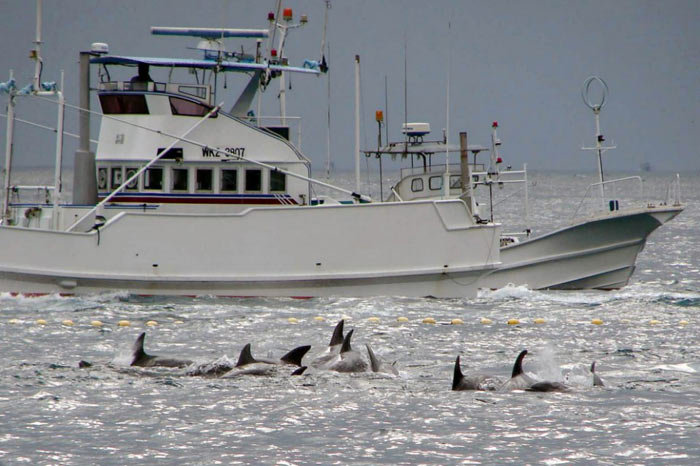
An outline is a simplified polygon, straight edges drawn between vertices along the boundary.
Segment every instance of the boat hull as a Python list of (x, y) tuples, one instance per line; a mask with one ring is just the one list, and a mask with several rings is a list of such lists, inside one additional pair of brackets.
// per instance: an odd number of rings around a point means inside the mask
[(253, 208), (238, 214), (220, 215), (195, 215), (124, 212), (112, 218), (97, 231), (74, 233), (15, 227), (0, 227), (0, 242), (5, 252), (0, 260), (0, 291), (30, 294), (45, 293), (83, 294), (116, 291), (152, 295), (297, 296), (363, 296), (386, 295), (450, 297), (475, 297), (479, 278), (499, 265), (498, 238), (501, 229), (496, 225), (475, 226), (463, 201), (450, 201), (299, 207)]
[(679, 207), (657, 207), (624, 212), (580, 222), (544, 235), (501, 248), (502, 266), (496, 271), (484, 277), (481, 282), (481, 287), (494, 289), (509, 285), (525, 285), (532, 289), (560, 289), (564, 290), (583, 289), (617, 289), (627, 285), (634, 270), (638, 253), (644, 248), (647, 238), (654, 230), (680, 213), (683, 209)]

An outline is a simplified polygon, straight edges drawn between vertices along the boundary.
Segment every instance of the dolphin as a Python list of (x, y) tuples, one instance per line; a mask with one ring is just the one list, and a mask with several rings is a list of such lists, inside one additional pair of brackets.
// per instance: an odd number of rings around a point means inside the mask
[(366, 344), (366, 347), (370, 361), (370, 365), (372, 372), (379, 373), (383, 373), (395, 375), (399, 375), (398, 369), (396, 367), (396, 361), (389, 365), (383, 363), (380, 359), (376, 357), (372, 349), (369, 344)]
[(316, 368), (320, 368), (327, 364), (336, 357), (340, 350), (344, 339), (343, 334), (344, 324), (344, 320), (341, 319), (336, 325), (330, 340), (330, 342), (325, 353), (319, 356), (312, 361), (311, 366)]
[(595, 369), (596, 363), (594, 360), (591, 365), (590, 372), (592, 373), (593, 379), (593, 386), (597, 386), (601, 387), (605, 386), (601, 378), (596, 374)]
[(455, 363), (452, 387), (452, 391), (476, 390), (485, 391), (491, 391), (496, 390), (499, 385), (502, 385), (502, 381), (497, 378), (489, 376), (476, 374), (465, 377), (461, 371), (460, 362), (460, 356), (457, 356)]
[(261, 363), (273, 365), (288, 364), (303, 367), (301, 362), (303, 357), (309, 350), (312, 347), (308, 345), (298, 347), (288, 352), (278, 360), (268, 359), (257, 359), (252, 356), (251, 351), (251, 344), (249, 343), (245, 345), (240, 354), (236, 367), (240, 367), (251, 364), (257, 363)]
[(161, 367), (182, 368), (186, 367), (192, 364), (192, 361), (188, 360), (168, 358), (159, 356), (149, 355), (144, 351), (144, 347), (145, 331), (139, 335), (134, 344), (132, 349), (133, 357), (130, 366), (147, 367), (153, 367), (157, 366)]
[(528, 350), (523, 350), (516, 359), (510, 380), (505, 383), (499, 390), (523, 390), (537, 392), (554, 392), (552, 391), (564, 392), (569, 391), (569, 387), (562, 383), (549, 381), (536, 381), (523, 372), (522, 365), (524, 357), (528, 354)]
[(367, 362), (362, 357), (359, 352), (352, 350), (351, 344), (351, 340), (354, 330), (351, 330), (345, 335), (342, 346), (339, 353), (334, 360), (330, 361), (330, 364), (326, 367), (327, 369), (339, 372), (366, 372), (368, 368)]

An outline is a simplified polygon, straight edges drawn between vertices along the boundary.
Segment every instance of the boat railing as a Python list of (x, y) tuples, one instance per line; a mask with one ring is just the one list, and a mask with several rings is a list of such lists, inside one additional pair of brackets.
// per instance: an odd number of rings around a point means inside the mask
[(211, 87), (208, 85), (203, 85), (187, 83), (170, 83), (150, 81), (146, 82), (116, 81), (107, 81), (99, 84), (98, 90), (103, 92), (118, 91), (139, 91), (167, 93), (184, 95), (198, 100), (206, 104), (211, 104)]
[(680, 177), (678, 172), (675, 177), (667, 184), (666, 191), (666, 196), (665, 205), (681, 206), (681, 198)]
[(51, 204), (55, 187), (47, 185), (14, 185), (10, 187), (10, 204)]
[[(580, 202), (571, 219), (573, 221), (581, 217), (604, 213), (612, 213), (625, 208), (628, 206), (632, 207), (636, 206), (643, 207), (649, 205), (648, 201), (645, 197), (643, 179), (639, 176), (630, 176), (622, 178), (593, 183), (588, 186)], [(632, 183), (638, 185), (638, 195), (629, 194), (634, 191), (626, 188), (622, 190), (621, 186)], [(598, 191), (594, 193), (594, 188), (602, 188), (603, 197), (601, 197)]]
[[(438, 165), (430, 165), (426, 167), (420, 166), (401, 168), (401, 178), (423, 174), (444, 174), (446, 170), (446, 164), (440, 164)], [(460, 174), (460, 163), (449, 164), (449, 172), (456, 175)], [(470, 165), (472, 172), (479, 172), (485, 170), (485, 165), (480, 163), (476, 164), (470, 163)]]

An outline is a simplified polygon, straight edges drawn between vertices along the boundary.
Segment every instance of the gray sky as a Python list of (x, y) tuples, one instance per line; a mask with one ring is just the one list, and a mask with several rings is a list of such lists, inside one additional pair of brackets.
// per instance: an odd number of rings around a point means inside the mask
[[(385, 108), (385, 75), (388, 83), (390, 139), (398, 141), (404, 116), (404, 48), (407, 52), (408, 120), (430, 122), (435, 138), (446, 125), (446, 82), (450, 70), (450, 138), (456, 143), (459, 130), (468, 130), (471, 143), (488, 145), (491, 121), (498, 120), (504, 161), (517, 167), (527, 161), (530, 169), (555, 169), (596, 170), (592, 153), (580, 151), (580, 146), (593, 144), (593, 114), (580, 100), (581, 83), (591, 74), (605, 78), (611, 93), (601, 116), (603, 135), (619, 148), (606, 154), (605, 168), (635, 172), (645, 159), (657, 170), (679, 171), (700, 170), (700, 136), (698, 130), (700, 61), (700, 1), (696, 0), (562, 0), (518, 1), (332, 0), (328, 28), (331, 74), (331, 150), (336, 169), (353, 167), (354, 54), (360, 54), (362, 67), (363, 146), (376, 146), (375, 109)], [(43, 19), (44, 80), (59, 80), (60, 69), (65, 69), (65, 92), (69, 103), (77, 104), (77, 53), (95, 41), (107, 42), (113, 54), (150, 56), (197, 57), (194, 39), (150, 36), (150, 25), (265, 28), (267, 12), (274, 8), (274, 1), (108, 0), (45, 0)], [(303, 151), (313, 162), (316, 173), (322, 172), (326, 157), (327, 77), (294, 75), (288, 95), (288, 114), (303, 116)], [(30, 82), (34, 64), (27, 58), (35, 32), (35, 2), (28, 0), (1, 0), (0, 81), (5, 81), (12, 67), (20, 86)], [(310, 24), (290, 35), (287, 51), (291, 64), (300, 65), (305, 58), (318, 59), (325, 4), (323, 0), (288, 0), (297, 17), (305, 12)], [(17, 125), (16, 159), (20, 165), (52, 165), (53, 135)], [(19, 103), (19, 116), (55, 126), (55, 109), (45, 104), (34, 106)], [(264, 95), (264, 115), (278, 112), (276, 81)], [(241, 79), (231, 78), (224, 93), (229, 104), (236, 98)], [(76, 131), (75, 111), (66, 113), (68, 131)], [(67, 163), (71, 163), (75, 143), (66, 142)], [(1, 120), (0, 145), (4, 155), (5, 119)], [(7, 97), (0, 96), (4, 108)]]

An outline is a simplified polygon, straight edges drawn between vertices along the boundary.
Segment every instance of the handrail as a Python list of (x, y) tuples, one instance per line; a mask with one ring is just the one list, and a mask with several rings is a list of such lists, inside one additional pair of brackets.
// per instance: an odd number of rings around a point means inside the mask
[(672, 201), (674, 206), (681, 206), (680, 174), (676, 173), (676, 177), (670, 181), (667, 185), (666, 190), (666, 198), (665, 202), (668, 205), (672, 195), (673, 197)]
[(573, 220), (577, 217), (581, 207), (588, 197), (591, 189), (595, 187), (603, 187), (609, 184), (613, 185), (614, 190), (615, 185), (621, 182), (632, 180), (638, 180), (640, 187), (640, 199), (644, 200), (643, 181), (640, 176), (634, 175), (636, 176), (632, 176), (599, 182), (593, 183), (588, 186), (585, 191), (577, 208), (571, 218)]

